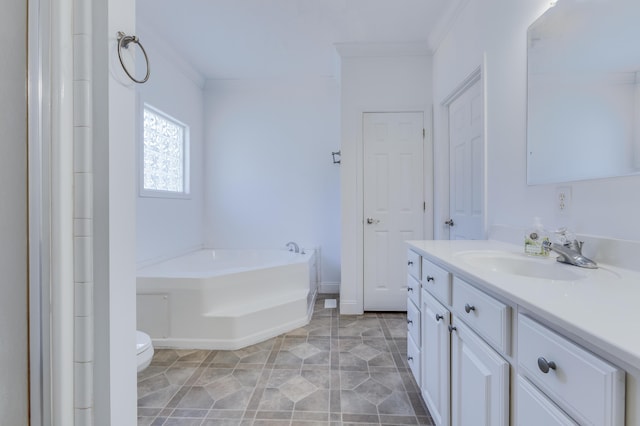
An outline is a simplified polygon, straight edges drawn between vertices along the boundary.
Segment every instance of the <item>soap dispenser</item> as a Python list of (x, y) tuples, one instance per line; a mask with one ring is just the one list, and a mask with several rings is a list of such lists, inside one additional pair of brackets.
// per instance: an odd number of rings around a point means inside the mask
[(524, 240), (524, 250), (525, 254), (535, 256), (548, 256), (548, 251), (545, 247), (545, 241), (549, 243), (549, 235), (545, 230), (541, 220), (539, 217), (535, 217), (532, 225), (526, 232)]

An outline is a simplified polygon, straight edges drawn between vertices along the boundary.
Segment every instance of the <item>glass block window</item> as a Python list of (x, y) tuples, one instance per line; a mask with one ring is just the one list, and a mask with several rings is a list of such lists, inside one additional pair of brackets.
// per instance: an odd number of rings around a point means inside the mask
[(150, 195), (188, 195), (188, 127), (155, 109), (145, 105), (143, 112), (143, 145), (142, 160), (143, 164), (142, 185), (143, 194)]

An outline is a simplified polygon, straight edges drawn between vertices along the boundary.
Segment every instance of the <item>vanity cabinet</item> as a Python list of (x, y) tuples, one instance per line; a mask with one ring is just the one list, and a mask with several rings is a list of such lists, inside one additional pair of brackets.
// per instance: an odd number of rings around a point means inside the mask
[(508, 326), (510, 308), (461, 280), (439, 266), (422, 258), (422, 302), (421, 306), (422, 322), (422, 370), (421, 393), (436, 425), (509, 425), (509, 363), (493, 348), (482, 339), (487, 339), (504, 352), (509, 343)]
[[(421, 268), (409, 273), (408, 281), (415, 291), (409, 291), (408, 304), (408, 352), (413, 358), (421, 356), (412, 371), (420, 376), (419, 383), (421, 394), (436, 426), (478, 425), (499, 426), (512, 424), (519, 426), (587, 425), (620, 426), (625, 425), (625, 371), (567, 338), (562, 334), (540, 323), (542, 317), (538, 318), (513, 300), (485, 289), (486, 285), (469, 274), (458, 274), (455, 268), (448, 270), (445, 263), (437, 265), (438, 258), (420, 254), (410, 250), (413, 255), (420, 255)], [(419, 316), (420, 328), (412, 327)], [(421, 290), (416, 298), (415, 287), (421, 285)], [(421, 278), (416, 281), (416, 272)]]
[(409, 249), (407, 256), (408, 273), (407, 280), (407, 292), (408, 296), (407, 305), (407, 362), (418, 386), (421, 386), (422, 368), (421, 343), (421, 325), (422, 321), (420, 308), (421, 304), (421, 285), (420, 281), (421, 275), (421, 255)]

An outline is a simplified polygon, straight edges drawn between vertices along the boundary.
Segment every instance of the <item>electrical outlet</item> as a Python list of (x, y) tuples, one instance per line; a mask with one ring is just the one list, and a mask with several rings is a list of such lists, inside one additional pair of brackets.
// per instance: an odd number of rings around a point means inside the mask
[(560, 186), (556, 188), (556, 196), (555, 200), (556, 206), (556, 213), (562, 216), (568, 216), (571, 210), (571, 186)]

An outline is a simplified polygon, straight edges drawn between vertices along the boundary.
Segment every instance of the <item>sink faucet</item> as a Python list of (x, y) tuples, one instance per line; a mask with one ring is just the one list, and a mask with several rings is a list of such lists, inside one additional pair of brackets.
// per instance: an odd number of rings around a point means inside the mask
[(291, 241), (286, 244), (286, 246), (289, 250), (290, 251), (297, 253), (299, 253), (300, 252), (298, 244), (294, 243), (296, 242)]
[(583, 242), (575, 240), (571, 241), (567, 240), (564, 244), (552, 243), (546, 240), (543, 244), (545, 250), (549, 251), (551, 250), (555, 252), (559, 255), (556, 260), (559, 262), (565, 263), (576, 266), (585, 268), (594, 269), (598, 268), (597, 263), (582, 255), (582, 250)]

